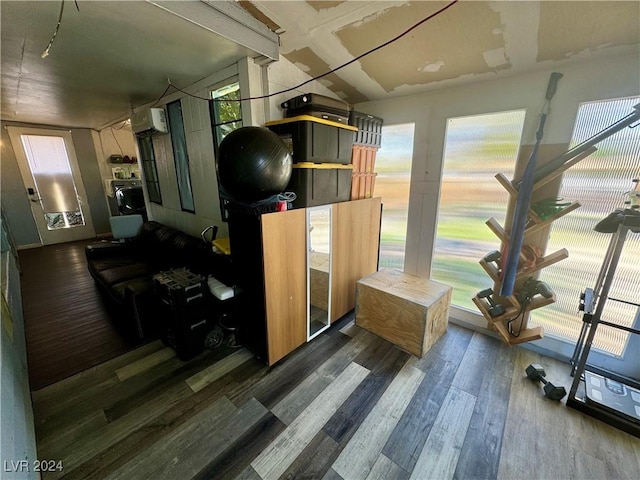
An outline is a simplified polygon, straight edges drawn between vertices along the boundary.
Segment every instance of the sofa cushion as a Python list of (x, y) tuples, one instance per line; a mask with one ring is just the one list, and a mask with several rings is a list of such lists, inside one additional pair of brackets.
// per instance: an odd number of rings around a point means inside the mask
[(130, 265), (136, 263), (136, 261), (133, 257), (125, 255), (119, 255), (112, 258), (102, 258), (94, 260), (89, 263), (90, 267), (93, 271), (95, 273), (114, 268)]
[(131, 311), (140, 338), (158, 328), (158, 300), (153, 290), (152, 276), (157, 273), (171, 269), (184, 267), (206, 277), (212, 274), (227, 284), (233, 275), (229, 257), (213, 253), (210, 244), (200, 239), (154, 221), (148, 221), (143, 224), (138, 237), (123, 244), (114, 244), (106, 242), (88, 246), (86, 252), (89, 270), (99, 286), (106, 290), (111, 299)]
[(137, 278), (153, 275), (154, 271), (151, 266), (145, 263), (136, 263), (128, 265), (120, 266), (97, 272), (98, 279), (106, 286), (110, 287), (118, 283)]

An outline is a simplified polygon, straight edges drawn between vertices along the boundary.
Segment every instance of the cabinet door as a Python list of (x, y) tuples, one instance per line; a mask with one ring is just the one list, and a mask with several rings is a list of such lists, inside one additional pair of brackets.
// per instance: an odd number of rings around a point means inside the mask
[(307, 321), (306, 256), (306, 233), (305, 229), (306, 219), (305, 208), (261, 215), (264, 270), (268, 360), (270, 366), (307, 341)]
[(381, 198), (372, 198), (333, 204), (332, 252), (333, 257), (332, 276), (332, 290), (331, 321), (338, 319), (355, 307), (355, 294), (356, 282), (361, 278), (377, 271), (381, 212)]

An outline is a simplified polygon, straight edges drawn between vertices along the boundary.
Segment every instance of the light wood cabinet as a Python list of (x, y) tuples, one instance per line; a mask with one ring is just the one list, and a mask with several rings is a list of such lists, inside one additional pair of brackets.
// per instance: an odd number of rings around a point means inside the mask
[(239, 287), (245, 292), (240, 302), (241, 340), (271, 366), (309, 339), (309, 302), (319, 307), (320, 303), (316, 298), (322, 283), (328, 282), (331, 293), (329, 303), (331, 323), (355, 308), (355, 292), (357, 280), (376, 271), (378, 262), (381, 203), (379, 197), (331, 204), (331, 258), (309, 255), (309, 266), (313, 271), (307, 272), (308, 215), (305, 208), (263, 214), (257, 217), (230, 215), (229, 222), (232, 254), (239, 278)]
[(378, 264), (381, 212), (381, 198), (371, 198), (340, 203), (333, 205), (332, 251), (333, 255), (331, 322), (336, 320), (355, 308), (355, 289), (357, 280), (376, 271)]
[(307, 307), (306, 281), (305, 214), (304, 209), (262, 215), (262, 238), (264, 281), (268, 362), (271, 365), (307, 341), (306, 323), (300, 319), (306, 319)]

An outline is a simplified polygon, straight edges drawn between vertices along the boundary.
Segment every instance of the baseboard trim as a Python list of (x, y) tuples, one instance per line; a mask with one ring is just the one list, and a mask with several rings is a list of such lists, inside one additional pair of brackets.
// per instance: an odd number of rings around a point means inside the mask
[(16, 246), (16, 249), (19, 250), (23, 250), (35, 248), (44, 246), (40, 243), (33, 243), (31, 244), (25, 244)]

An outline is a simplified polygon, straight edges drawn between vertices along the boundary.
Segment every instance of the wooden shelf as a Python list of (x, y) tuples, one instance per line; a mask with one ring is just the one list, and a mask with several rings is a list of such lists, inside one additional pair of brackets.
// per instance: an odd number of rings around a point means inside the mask
[[(521, 313), (521, 306), (515, 297), (516, 296), (506, 297), (500, 297), (500, 300), (495, 302), (505, 308), (505, 313), (494, 317), (488, 312), (491, 307), (489, 303), (476, 295), (476, 296), (471, 299), (481, 312), (489, 324), (496, 324), (504, 321), (513, 319)], [(529, 303), (523, 311), (527, 312), (555, 303), (556, 299), (555, 293), (552, 297), (546, 298), (540, 295), (536, 296), (534, 300)], [(505, 305), (505, 301), (510, 303), (510, 305)]]
[(554, 222), (556, 220), (566, 215), (582, 205), (578, 202), (572, 202), (571, 204), (554, 215), (538, 223), (537, 222), (530, 226), (526, 228), (524, 233), (525, 237), (542, 229)]
[(508, 306), (502, 305), (505, 309), (505, 313), (499, 316), (492, 317), (489, 312), (490, 305), (484, 300), (476, 296), (472, 298), (474, 303), (478, 308), (489, 323), (495, 323), (510, 319), (518, 315), (519, 311), (520, 311), (518, 307), (512, 305)]
[(511, 181), (507, 179), (505, 175), (501, 173), (499, 173), (495, 175), (496, 179), (511, 196), (517, 196), (518, 191), (513, 185)]
[[(490, 304), (486, 301), (476, 296), (473, 301), (488, 322), (488, 328), (497, 332), (502, 339), (509, 345), (513, 345), (543, 338), (544, 332), (542, 327), (526, 328), (528, 318), (526, 312), (554, 303), (556, 299), (555, 294), (548, 298), (538, 295), (527, 305), (523, 312), (515, 296), (508, 297), (498, 297), (496, 303), (503, 305), (506, 310), (504, 314), (494, 318), (489, 314)], [(529, 208), (528, 213), (529, 223), (524, 232), (524, 238), (545, 228), (558, 219), (580, 207), (580, 202), (572, 202), (566, 207), (546, 219), (539, 216), (536, 212)], [(563, 248), (538, 260), (532, 268), (525, 270), (521, 269), (516, 275), (516, 280), (520, 280), (535, 273), (568, 257), (568, 251)], [(594, 146), (584, 152), (572, 158), (563, 165), (534, 183), (533, 191), (537, 190), (559, 176), (569, 168), (596, 151)], [(494, 290), (498, 290), (502, 281), (500, 269), (494, 262), (488, 262), (481, 258), (479, 262), (483, 269), (494, 282)], [(485, 222), (489, 228), (505, 246), (509, 243), (509, 232), (503, 228), (497, 220), (493, 217)], [(520, 189), (502, 173), (497, 173), (495, 178), (509, 194), (513, 202), (518, 195)], [(518, 337), (511, 336), (505, 322), (515, 319), (520, 313), (524, 313), (521, 321), (524, 328)], [(519, 260), (526, 260), (521, 250)], [(505, 307), (505, 301), (511, 305)]]
[(542, 296), (538, 296), (528, 304), (525, 310), (526, 312), (533, 310), (549, 305), (556, 302), (556, 298), (555, 293), (550, 298), (546, 298)]
[[(556, 263), (568, 257), (569, 255), (567, 249), (563, 248), (555, 252), (540, 259), (532, 269), (526, 271), (522, 270), (516, 275), (516, 281), (526, 276), (529, 276), (536, 272)], [(488, 262), (483, 259), (480, 259), (479, 263), (492, 280), (497, 283), (501, 282), (500, 273), (494, 262)]]
[(515, 345), (531, 341), (540, 339), (544, 337), (544, 332), (543, 327), (540, 326), (528, 329), (523, 329), (520, 333), (518, 337), (513, 336), (509, 333), (507, 328), (501, 321), (493, 325), (493, 326), (504, 342), (510, 345)]
[(568, 258), (569, 254), (566, 248), (563, 248), (551, 254), (541, 258), (531, 270), (521, 271), (517, 274), (516, 279), (524, 278), (524, 276), (528, 276), (538, 271), (556, 263), (566, 258)]
[(496, 219), (492, 217), (484, 223), (486, 223), (486, 224), (493, 233), (503, 242), (507, 240), (507, 237), (505, 232), (502, 226), (495, 220)]
[(482, 258), (479, 262), (480, 264), (488, 275), (495, 281), (493, 282), (500, 282), (500, 277), (499, 272), (497, 268), (494, 263), (495, 262), (487, 262), (483, 259)]

